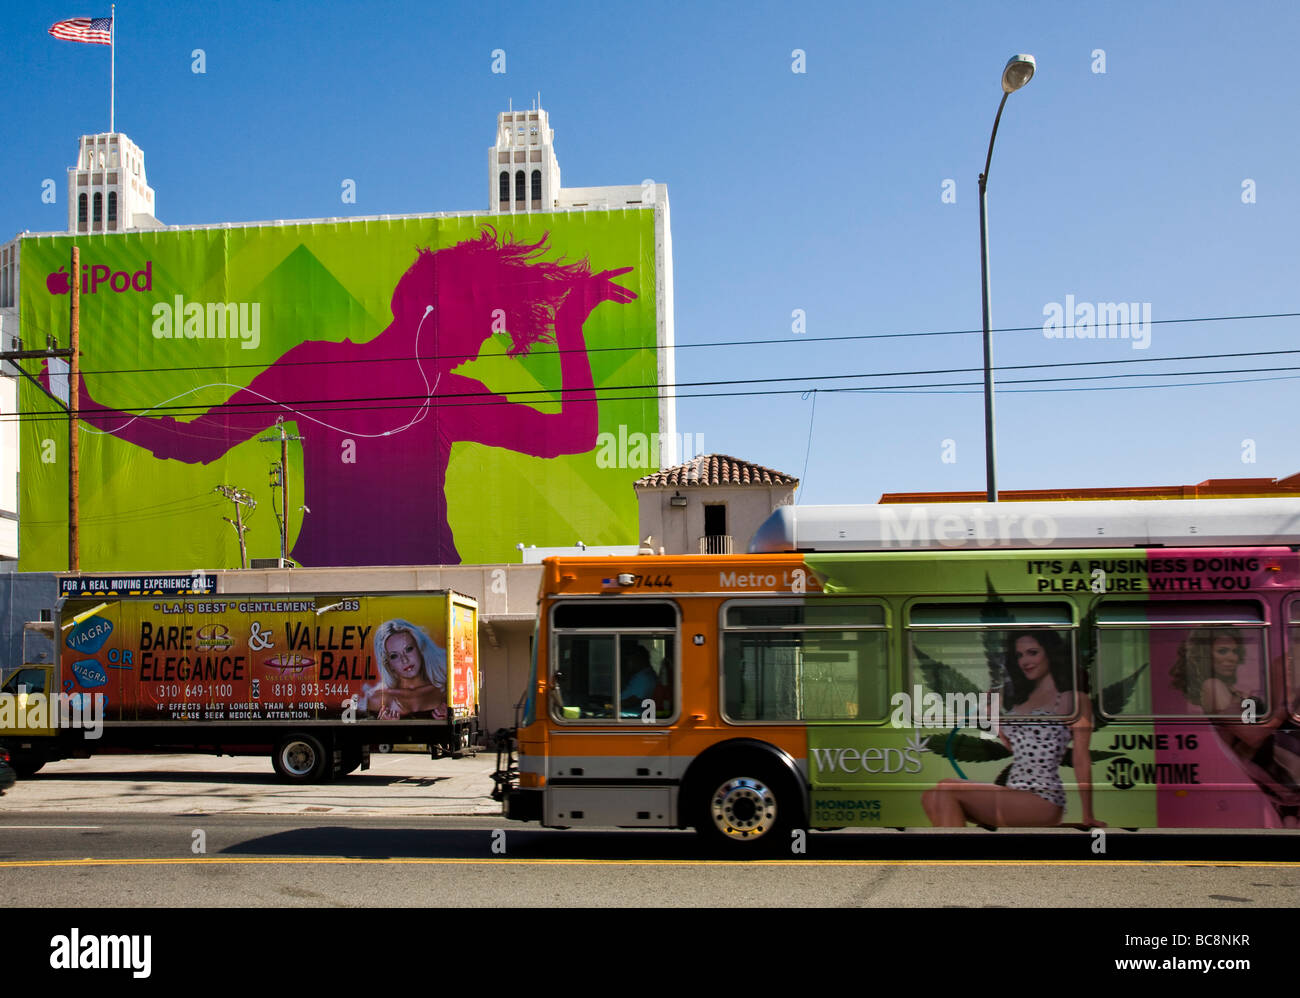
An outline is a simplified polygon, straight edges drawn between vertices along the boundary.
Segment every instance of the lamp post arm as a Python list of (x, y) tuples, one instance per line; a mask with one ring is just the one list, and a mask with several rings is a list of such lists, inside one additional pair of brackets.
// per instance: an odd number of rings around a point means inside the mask
[(980, 188), (982, 192), (986, 189), (988, 175), (991, 163), (991, 158), (1001, 115), (1009, 94), (1004, 93), (1000, 102), (995, 119), (990, 137), (984, 170), (980, 177)]

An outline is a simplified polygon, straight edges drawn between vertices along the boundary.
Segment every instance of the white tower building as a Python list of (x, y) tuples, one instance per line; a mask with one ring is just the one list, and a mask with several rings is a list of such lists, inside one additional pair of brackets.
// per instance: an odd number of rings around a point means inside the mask
[(560, 189), (560, 171), (554, 150), (554, 132), (549, 126), (547, 113), (539, 106), (527, 111), (509, 111), (498, 114), (496, 143), (489, 149), (490, 212), (528, 212), (551, 211), (555, 209)]
[(80, 137), (77, 165), (68, 169), (68, 233), (98, 233), (162, 227), (155, 216), (155, 193), (147, 183), (143, 153), (124, 133), (102, 133)]

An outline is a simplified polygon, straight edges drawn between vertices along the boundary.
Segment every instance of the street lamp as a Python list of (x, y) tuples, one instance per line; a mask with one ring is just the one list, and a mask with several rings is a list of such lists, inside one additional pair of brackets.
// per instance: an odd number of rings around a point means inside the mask
[(984, 171), (979, 175), (983, 329), (987, 502), (997, 502), (993, 371), (991, 330), (986, 191), (990, 163), (1000, 118), (1008, 96), (1025, 85), (1034, 75), (1036, 64), (1033, 55), (1019, 54), (1010, 58), (1004, 68), (1001, 82), (1003, 94), (992, 129)]

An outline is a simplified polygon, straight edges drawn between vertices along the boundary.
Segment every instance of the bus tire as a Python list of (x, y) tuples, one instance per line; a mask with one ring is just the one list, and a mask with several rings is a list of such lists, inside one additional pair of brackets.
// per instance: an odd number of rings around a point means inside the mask
[(293, 733), (282, 738), (273, 752), (272, 761), (276, 772), (281, 779), (287, 782), (303, 784), (325, 782), (329, 779), (332, 761), (320, 740), (313, 735), (302, 733)]
[(697, 805), (696, 829), (712, 849), (738, 858), (773, 854), (791, 847), (791, 832), (803, 824), (800, 797), (794, 780), (773, 763), (765, 759), (750, 757), (711, 767), (700, 784), (704, 796)]

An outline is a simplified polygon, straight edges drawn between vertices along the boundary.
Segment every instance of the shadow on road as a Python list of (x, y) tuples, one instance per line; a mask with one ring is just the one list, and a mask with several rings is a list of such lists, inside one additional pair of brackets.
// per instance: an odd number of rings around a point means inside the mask
[(101, 772), (43, 772), (27, 778), (25, 782), (45, 782), (138, 783), (147, 782), (185, 784), (206, 783), (233, 784), (247, 786), (262, 786), (276, 789), (345, 786), (357, 788), (406, 785), (419, 786), (432, 786), (449, 778), (441, 776), (422, 777), (357, 773), (327, 783), (317, 784), (299, 784), (283, 782), (273, 773), (245, 773), (218, 771), (137, 770), (133, 771), (114, 770)]
[[(1190, 834), (1110, 832), (1104, 853), (1094, 852), (1092, 836), (1079, 832), (990, 833), (861, 832), (809, 833), (805, 852), (774, 856), (778, 861), (956, 861), (1011, 860), (1028, 862), (1201, 861), (1213, 866), (1248, 861), (1296, 861), (1296, 837), (1281, 833)], [(567, 831), (502, 827), (459, 830), (385, 829), (318, 825), (255, 837), (222, 852), (227, 855), (286, 856), (341, 856), (360, 859), (412, 859), (569, 860), (669, 861), (731, 859), (711, 853), (695, 833), (687, 831)]]

